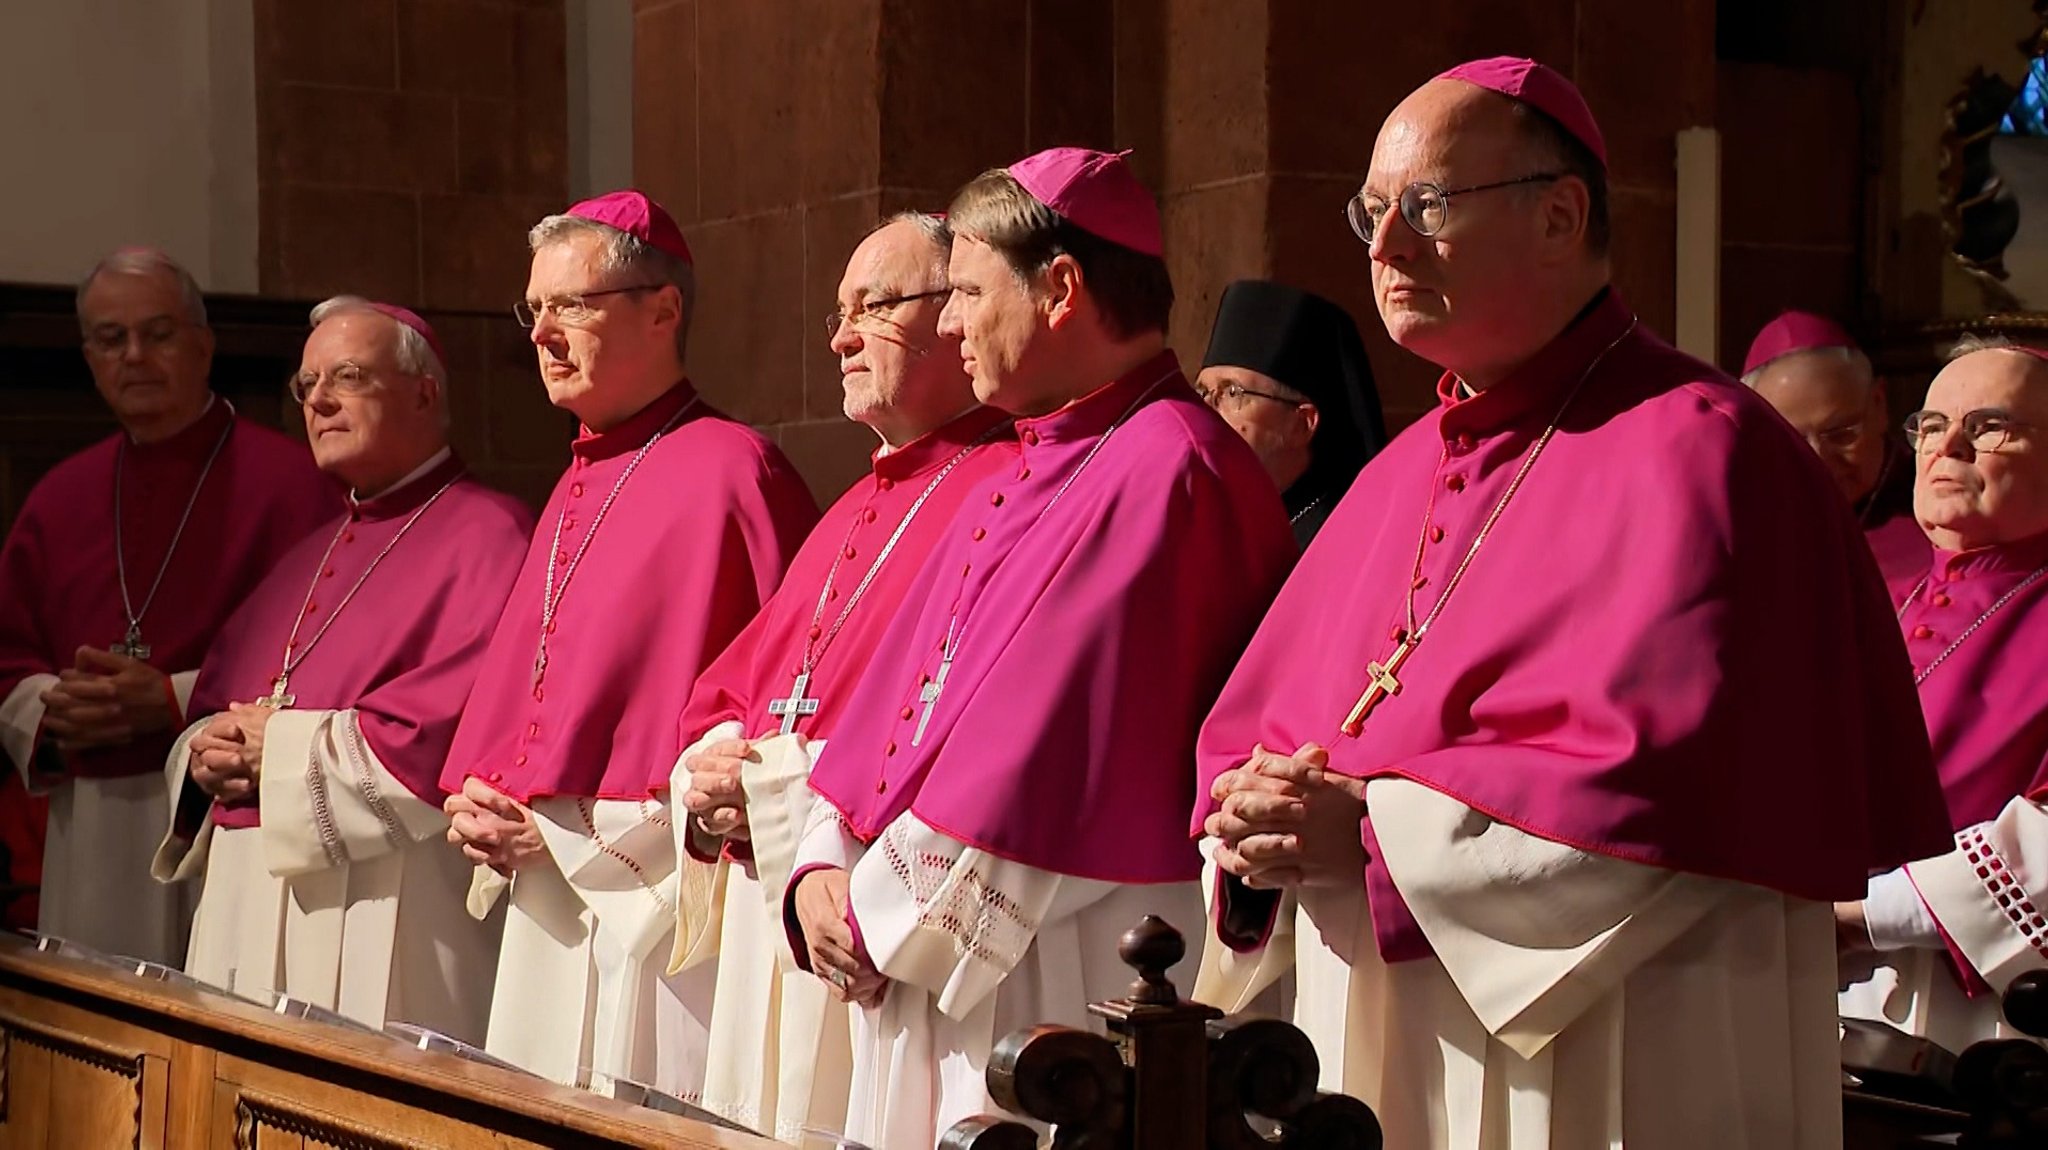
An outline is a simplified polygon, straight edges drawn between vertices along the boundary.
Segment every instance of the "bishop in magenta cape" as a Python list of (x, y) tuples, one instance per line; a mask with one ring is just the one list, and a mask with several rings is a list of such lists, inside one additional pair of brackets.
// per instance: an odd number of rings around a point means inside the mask
[[(212, 636), (284, 552), (339, 509), (340, 491), (318, 471), (305, 444), (241, 416), (217, 396), (197, 421), (161, 442), (137, 445), (118, 433), (59, 463), (31, 492), (0, 553), (0, 722), (6, 752), (32, 786), (49, 782), (32, 774), (43, 707), (39, 699), (84, 646), (106, 649), (126, 635), (112, 520), (117, 455), (122, 458), (121, 525), (131, 600), (139, 610), (159, 567), (164, 577), (140, 627), (151, 665), (169, 676), (183, 708)], [(69, 779), (54, 791), (40, 929), (90, 946), (176, 965), (183, 958), (190, 901), (148, 883), (150, 843), (165, 819), (160, 773), (176, 727), (119, 747), (84, 752), (68, 759)], [(204, 473), (189, 519), (171, 552), (181, 517)], [(137, 892), (133, 902), (103, 898), (106, 888)]]
[[(280, 991), (380, 1028), (389, 1020), (415, 1023), (480, 1043), (498, 938), (462, 912), (468, 865), (444, 840), (440, 771), (486, 646), (527, 546), (534, 518), (528, 508), (478, 481), (446, 450), (391, 490), (350, 504), (342, 520), (312, 534), (285, 556), (215, 638), (192, 697), (193, 731), (219, 711), (269, 695), (293, 630), (304, 657), (289, 678), (290, 704), (266, 723), (259, 797), (214, 807), (203, 825), (175, 827), (158, 855), (159, 878), (204, 876), (187, 973), (242, 994)], [(167, 769), (188, 800), (205, 798), (188, 780), (181, 739)], [(330, 617), (332, 628), (307, 647)], [(364, 580), (345, 606), (341, 596)]]

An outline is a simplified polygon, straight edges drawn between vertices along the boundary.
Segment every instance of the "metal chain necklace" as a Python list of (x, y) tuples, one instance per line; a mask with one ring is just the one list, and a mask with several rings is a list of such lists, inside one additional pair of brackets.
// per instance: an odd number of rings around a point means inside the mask
[[(1130, 405), (1103, 432), (1025, 529), (1028, 534), (1059, 501), (1115, 433), (1164, 383), (1181, 374), (1176, 364), (1146, 387)], [(922, 710), (911, 740), (912, 747), (920, 745), (948, 676), (964, 632), (957, 607), (950, 618), (940, 665), (932, 680), (919, 691)]]
[(274, 710), (294, 706), (295, 697), (289, 693), (289, 676), (299, 667), (374, 571), (426, 512), (458, 481), (466, 475), (466, 470), (455, 474), (415, 510), (357, 578), (302, 649), (297, 649), (298, 634), (335, 546), (349, 530), (352, 520), (345, 518), (332, 537), (315, 569), (311, 584), (294, 619), (281, 659), (280, 670), (273, 683), (270, 695), (255, 701)]
[(1290, 526), (1298, 524), (1301, 519), (1315, 509), (1324, 499), (1326, 495), (1319, 495), (1290, 516)]
[(122, 493), (128, 437), (123, 433), (117, 442), (114, 481), (114, 522), (117, 574), (126, 627), (125, 639), (110, 646), (111, 653), (138, 660), (147, 660), (153, 651), (141, 636), (141, 624), (154, 600), (178, 547), (204, 484), (235, 426), (235, 408), (225, 400), (216, 400), (227, 405), (229, 418), (210, 452), (188, 499), (163, 558), (139, 609), (132, 605), (126, 568), (123, 532), (123, 502)]
[(556, 577), (562, 530), (569, 511), (566, 503), (558, 512), (547, 561), (542, 613), (534, 663), (532, 685), (537, 695), (548, 662), (547, 645), (559, 604), (572, 578), (613, 504), (634, 472), (658, 441), (680, 424), (684, 417), (700, 403), (701, 396), (694, 396), (664, 423), (632, 456), (593, 517), (574, 555), (562, 569), (559, 584)]
[(797, 675), (788, 697), (770, 701), (768, 712), (781, 719), (780, 734), (791, 734), (800, 717), (815, 714), (821, 704), (818, 698), (805, 696), (816, 667), (923, 506), (966, 456), (1012, 426), (1007, 420), (990, 427), (947, 461), (913, 502), (828, 629), (820, 630), (824, 612), (846, 551), (860, 525), (858, 521), (848, 531), (829, 568), (814, 609)]
[(1340, 726), (1343, 734), (1355, 737), (1378, 704), (1400, 692), (1402, 685), (1396, 674), (1445, 608), (1484, 543), (1548, 444), (1584, 386), (1608, 355), (1635, 330), (1639, 320), (1632, 316), (1626, 329), (1594, 357), (1567, 394), (1549, 423), (1524, 455), (1522, 461), (1428, 613), (1417, 623), (1415, 601), (1436, 497), (1434, 483), (1425, 506), (1411, 578), (1404, 601), (1406, 627), (1393, 636), (1394, 647), (1385, 660), (1368, 663), (1368, 686)]
[[(1956, 651), (1989, 619), (2012, 600), (2048, 573), (2048, 565), (2035, 570), (1997, 599), (1971, 623), (1941, 652), (1925, 667), (1917, 671), (1915, 677), (1916, 687), (1924, 683), (1936, 668)], [(1906, 612), (1928, 585), (1930, 579), (1923, 577), (1902, 603), (1896, 615), (1902, 621)]]

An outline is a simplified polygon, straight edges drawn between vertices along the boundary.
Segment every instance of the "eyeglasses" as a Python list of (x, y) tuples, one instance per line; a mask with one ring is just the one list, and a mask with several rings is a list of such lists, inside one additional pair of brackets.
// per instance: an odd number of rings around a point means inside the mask
[(300, 371), (288, 379), (287, 388), (292, 399), (302, 406), (308, 402), (315, 389), (324, 381), (332, 395), (350, 397), (362, 395), (373, 389), (380, 374), (379, 370), (346, 361), (323, 372)]
[(1199, 396), (1211, 407), (1220, 409), (1226, 401), (1233, 406), (1240, 404), (1246, 396), (1265, 399), (1286, 405), (1298, 407), (1303, 402), (1275, 393), (1258, 390), (1233, 382), (1220, 387), (1206, 388), (1197, 383), (1193, 385)]
[[(1976, 452), (1996, 452), (2008, 443), (2014, 431), (2031, 428), (2029, 424), (2015, 421), (2007, 411), (1993, 408), (1970, 411), (1961, 418), (1960, 425), (1964, 437)], [(1937, 451), (1948, 438), (1952, 423), (1950, 417), (1938, 411), (1922, 410), (1908, 416), (1903, 426), (1917, 453), (1930, 453)]]
[[(1456, 196), (1561, 179), (1565, 173), (1537, 173), (1513, 179), (1449, 189), (1425, 180), (1411, 183), (1400, 193), (1398, 205), (1402, 219), (1419, 237), (1430, 237), (1439, 233), (1447, 223), (1451, 199)], [(1346, 202), (1345, 213), (1351, 228), (1363, 243), (1371, 245), (1382, 219), (1393, 205), (1379, 195), (1361, 191)]]
[(1860, 419), (1855, 422), (1821, 429), (1807, 435), (1809, 441), (1817, 450), (1823, 446), (1836, 451), (1846, 451), (1855, 448), (1863, 439), (1864, 422)]
[(553, 314), (558, 323), (569, 326), (581, 326), (596, 318), (598, 310), (590, 305), (589, 301), (608, 296), (660, 290), (665, 284), (644, 284), (575, 293), (562, 293), (539, 300), (523, 300), (514, 304), (512, 310), (516, 321), (524, 328), (532, 328), (543, 314)]
[(918, 293), (868, 299), (849, 312), (834, 311), (824, 316), (824, 327), (828, 339), (836, 337), (842, 324), (849, 324), (858, 329), (885, 318), (887, 313), (904, 304), (916, 301), (948, 295), (952, 292), (951, 286)]
[(186, 325), (183, 321), (170, 316), (159, 316), (133, 328), (115, 324), (99, 325), (84, 333), (84, 343), (88, 352), (107, 358), (118, 357), (126, 352), (132, 339), (137, 340), (145, 352), (154, 352), (166, 348)]

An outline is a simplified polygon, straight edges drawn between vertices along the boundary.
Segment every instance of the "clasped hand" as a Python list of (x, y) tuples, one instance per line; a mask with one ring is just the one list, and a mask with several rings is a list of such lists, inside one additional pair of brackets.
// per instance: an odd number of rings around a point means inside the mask
[(261, 704), (231, 704), (229, 711), (214, 715), (188, 743), (187, 777), (205, 793), (219, 802), (233, 802), (250, 797), (260, 784), (265, 729), (274, 709)]
[(848, 920), (849, 874), (843, 869), (826, 867), (804, 873), (794, 891), (794, 907), (803, 934), (812, 972), (829, 984), (838, 1001), (855, 1003), (866, 1008), (879, 1006), (887, 991), (888, 979), (861, 956)]
[(1328, 750), (1310, 742), (1288, 757), (1257, 746), (1246, 764), (1219, 775), (1211, 790), (1219, 808), (1205, 820), (1204, 832), (1219, 841), (1214, 856), (1218, 867), (1256, 889), (1315, 886), (1359, 888), (1367, 861), (1361, 825), (1366, 813), (1363, 781), (1328, 771)]
[(718, 742), (687, 758), (683, 764), (690, 776), (689, 788), (682, 797), (682, 804), (696, 819), (704, 834), (743, 842), (750, 837), (741, 772), (744, 763), (753, 756), (753, 745), (745, 739), (730, 739)]
[(74, 666), (59, 672), (58, 683), (43, 692), (43, 729), (61, 753), (125, 745), (140, 737), (169, 729), (175, 724), (174, 697), (165, 674), (145, 662), (92, 647), (82, 647), (76, 652)]
[(487, 866), (508, 879), (519, 869), (545, 854), (546, 847), (529, 809), (474, 776), (465, 781), (461, 792), (449, 796), (444, 803), (444, 812), (451, 818), (447, 839), (459, 847), (471, 864)]

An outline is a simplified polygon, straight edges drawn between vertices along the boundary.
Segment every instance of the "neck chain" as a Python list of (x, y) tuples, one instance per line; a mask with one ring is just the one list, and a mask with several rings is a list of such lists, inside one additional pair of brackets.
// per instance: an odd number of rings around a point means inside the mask
[(322, 554), (300, 609), (296, 615), (281, 658), (280, 671), (274, 681), (270, 695), (255, 701), (273, 709), (288, 708), (294, 705), (295, 697), (288, 693), (290, 676), (299, 667), (374, 571), (434, 503), (464, 475), (466, 471), (455, 474), (415, 510), (357, 578), (302, 649), (296, 647), (299, 631), (334, 548), (350, 528), (351, 520), (345, 517)]
[(1396, 674), (1443, 611), (1491, 532), (1545, 449), (1578, 395), (1605, 358), (1635, 331), (1638, 321), (1634, 316), (1625, 330), (1593, 358), (1566, 395), (1553, 417), (1529, 449), (1430, 610), (1417, 622), (1415, 595), (1421, 572), (1436, 495), (1434, 482), (1425, 506), (1411, 578), (1404, 601), (1406, 627), (1394, 635), (1394, 648), (1385, 661), (1368, 663), (1368, 686), (1341, 725), (1342, 733), (1356, 737), (1376, 705), (1402, 690)]
[(235, 413), (231, 402), (228, 406), (228, 419), (205, 462), (185, 506), (163, 558), (139, 609), (132, 605), (126, 568), (122, 520), (123, 499), (122, 494), (128, 438), (124, 433), (117, 442), (114, 481), (114, 520), (117, 574), (123, 610), (127, 625), (124, 640), (109, 647), (113, 653), (137, 660), (148, 660), (152, 648), (142, 640), (141, 623), (154, 600), (184, 533), (206, 479), (234, 428)]
[(923, 506), (966, 456), (1012, 426), (1007, 420), (989, 428), (949, 459), (912, 503), (869, 568), (852, 591), (830, 628), (822, 628), (823, 615), (848, 545), (860, 525), (858, 521), (850, 528), (831, 564), (818, 597), (807, 633), (801, 662), (789, 696), (769, 703), (769, 713), (781, 718), (781, 734), (792, 733), (800, 717), (817, 713), (821, 700), (805, 695), (816, 667)]
[[(1956, 651), (1986, 622), (2013, 599), (2048, 573), (2048, 565), (2035, 570), (1997, 599), (1971, 623), (1941, 652), (1925, 667), (1917, 671), (1915, 677), (1916, 687), (1924, 683), (1936, 668)], [(1928, 586), (1929, 578), (1923, 578), (1913, 589), (1899, 607), (1897, 617), (1902, 621), (1906, 612)]]
[(593, 517), (575, 553), (561, 570), (559, 583), (557, 579), (557, 564), (563, 527), (568, 511), (567, 503), (559, 510), (548, 554), (540, 628), (533, 668), (533, 690), (538, 698), (548, 661), (547, 642), (553, 630), (557, 609), (590, 544), (627, 481), (658, 441), (681, 423), (684, 417), (700, 403), (702, 397), (693, 395), (690, 400), (653, 433), (630, 459)]
[(1317, 507), (1324, 499), (1326, 495), (1319, 495), (1290, 516), (1290, 525), (1296, 524), (1305, 516)]
[[(1026, 533), (1038, 524), (1059, 501), (1115, 433), (1162, 385), (1179, 374), (1179, 368), (1175, 365), (1144, 389), (1132, 403), (1101, 434), (1026, 528)], [(912, 747), (920, 745), (948, 676), (964, 632), (960, 613), (956, 606), (949, 620), (940, 666), (932, 679), (920, 692), (922, 711), (911, 740)]]

